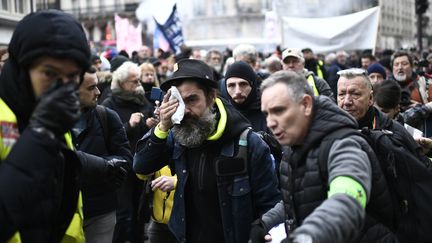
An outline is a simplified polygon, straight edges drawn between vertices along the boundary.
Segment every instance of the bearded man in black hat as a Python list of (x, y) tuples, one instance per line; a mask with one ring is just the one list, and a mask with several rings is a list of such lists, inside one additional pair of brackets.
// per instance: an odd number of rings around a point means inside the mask
[[(251, 223), (280, 200), (280, 194), (277, 188), (277, 180), (268, 146), (253, 132), (249, 130), (250, 124), (233, 106), (217, 96), (217, 84), (214, 80), (212, 70), (203, 61), (186, 59), (175, 64), (173, 76), (160, 86), (166, 92), (160, 110), (160, 121), (156, 127), (150, 130), (138, 144), (134, 161), (134, 170), (140, 174), (150, 174), (168, 164), (175, 168), (178, 180), (174, 198), (174, 204), (169, 223), (169, 227), (179, 242), (247, 242)], [(174, 124), (176, 118), (184, 111), (184, 117), (178, 124)], [(246, 139), (239, 141), (239, 137), (243, 132), (247, 133)], [(243, 151), (247, 156), (238, 155)]]

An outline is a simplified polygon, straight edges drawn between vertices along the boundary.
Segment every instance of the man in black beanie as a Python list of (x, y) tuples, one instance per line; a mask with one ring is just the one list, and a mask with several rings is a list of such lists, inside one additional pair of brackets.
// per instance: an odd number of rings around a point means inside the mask
[(223, 86), (226, 90), (221, 93), (228, 99), (233, 106), (238, 110), (249, 120), (252, 125), (252, 128), (256, 131), (263, 131), (270, 132), (266, 124), (266, 119), (264, 115), (261, 111), (261, 106), (259, 90), (257, 88), (256, 74), (249, 64), (243, 61), (237, 61), (230, 66), (226, 73), (224, 82), (226, 83)]
[(90, 50), (81, 24), (72, 16), (56, 10), (48, 10), (29, 14), (18, 23), (9, 44), (9, 57), (0, 76), (0, 242), (59, 242), (64, 241), (81, 243), (85, 242), (82, 230), (82, 212), (79, 197), (79, 188), (78, 177), (81, 165), (72, 145), (69, 132), (79, 117), (78, 86), (84, 72), (90, 65)]

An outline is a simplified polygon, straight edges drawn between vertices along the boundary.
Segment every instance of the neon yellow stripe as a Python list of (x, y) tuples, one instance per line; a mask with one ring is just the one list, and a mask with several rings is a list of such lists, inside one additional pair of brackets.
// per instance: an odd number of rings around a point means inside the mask
[(316, 96), (320, 95), (319, 94), (319, 93), (316, 87), (313, 75), (312, 74), (308, 76), (307, 81), (309, 85), (313, 88), (314, 94)]
[(161, 139), (166, 139), (168, 135), (168, 131), (164, 132), (166, 131), (161, 131), (159, 128), (159, 124), (155, 127), (154, 132), (155, 136)]
[(207, 140), (209, 140), (213, 141), (219, 139), (222, 135), (225, 129), (227, 122), (227, 114), (224, 106), (222, 102), (219, 98), (216, 98), (215, 102), (219, 111), (221, 116), (215, 133), (207, 138)]
[(349, 177), (343, 176), (339, 176), (335, 178), (334, 178), (330, 184), (330, 188), (328, 192), (328, 197), (330, 197), (335, 194), (339, 193), (343, 193), (353, 197), (354, 198), (360, 203), (363, 208), (367, 207), (366, 206), (367, 199), (366, 197), (366, 193), (362, 185), (355, 180)]
[(317, 65), (317, 76), (321, 78), (324, 78), (323, 73), (319, 65)]

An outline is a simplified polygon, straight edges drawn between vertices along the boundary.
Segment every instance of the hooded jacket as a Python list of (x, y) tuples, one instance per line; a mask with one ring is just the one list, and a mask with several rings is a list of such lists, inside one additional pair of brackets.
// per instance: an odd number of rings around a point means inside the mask
[[(357, 129), (356, 120), (336, 106), (329, 98), (322, 96), (314, 98), (312, 121), (305, 139), (302, 145), (292, 147), (292, 152), (286, 154), (281, 164), (281, 187), (283, 199), (276, 207), (265, 214), (262, 218), (265, 228), (269, 229), (285, 220), (286, 209), (292, 209), (295, 214), (298, 228), (289, 234), (306, 234), (311, 236), (314, 242), (351, 242), (356, 239), (363, 226), (365, 218), (365, 210), (355, 198), (344, 193), (337, 193), (327, 198), (327, 189), (322, 181), (318, 165), (319, 148), (321, 143), (329, 133), (338, 129), (345, 128)], [(328, 165), (328, 186), (336, 177), (347, 177), (351, 178), (361, 185), (365, 193), (365, 200), (369, 200), (371, 190), (372, 170), (368, 154), (363, 148), (370, 148), (366, 141), (360, 137), (354, 136), (335, 140), (330, 149), (327, 161)]]
[[(264, 115), (261, 111), (261, 96), (259, 90), (257, 81), (258, 77), (249, 65), (242, 61), (240, 61), (233, 64), (233, 65), (237, 65), (235, 70), (232, 75), (231, 73), (233, 66), (228, 69), (226, 76), (221, 82), (222, 97), (229, 101), (244, 117), (246, 117), (251, 124), (254, 131), (264, 131), (270, 134), (270, 131), (266, 123), (266, 119)], [(248, 96), (243, 103), (239, 104), (234, 101), (228, 92), (226, 82), (229, 77), (240, 77), (246, 80), (251, 85), (251, 90)], [(242, 65), (246, 65), (247, 67), (242, 67)], [(241, 71), (241, 75), (239, 75), (239, 71)]]
[(179, 242), (247, 242), (252, 221), (274, 206), (280, 199), (275, 172), (272, 165), (269, 147), (253, 132), (249, 133), (247, 141), (248, 155), (247, 171), (239, 172), (229, 175), (220, 174), (216, 170), (216, 162), (226, 158), (229, 163), (235, 154), (239, 136), (249, 125), (248, 121), (237, 111), (225, 101), (217, 99), (216, 104), (218, 116), (227, 118), (225, 126), (223, 129), (224, 119), (219, 119), (218, 129), (216, 133), (222, 132), (221, 136), (214, 140), (207, 140), (200, 147), (192, 149), (184, 147), (174, 140), (171, 131), (166, 139), (161, 139), (156, 136), (153, 129), (138, 143), (137, 150), (134, 160), (134, 170), (140, 174), (149, 174), (159, 169), (170, 162), (174, 165), (178, 180), (174, 198), (174, 205), (169, 224), (171, 230)]
[(69, 15), (56, 10), (50, 10), (33, 13), (28, 15), (18, 23), (11, 40), (9, 47), (9, 58), (6, 62), (0, 76), (0, 97), (10, 109), (16, 117), (17, 123), (17, 130), (16, 139), (12, 143), (3, 139), (7, 146), (13, 147), (9, 154), (0, 164), (0, 242), (6, 241), (18, 230), (23, 242), (60, 242), (63, 237), (75, 211), (78, 199), (78, 174), (80, 165), (75, 153), (68, 148), (61, 142), (42, 135), (27, 127), (32, 113), (37, 102), (34, 96), (29, 74), (29, 69), (31, 65), (38, 57), (47, 56), (74, 60), (84, 71), (89, 65), (90, 51), (88, 47), (84, 32), (79, 22)]

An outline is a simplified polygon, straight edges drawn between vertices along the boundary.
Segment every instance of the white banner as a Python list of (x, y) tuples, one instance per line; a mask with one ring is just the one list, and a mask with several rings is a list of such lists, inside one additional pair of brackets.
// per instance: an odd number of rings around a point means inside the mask
[(282, 17), (282, 28), (283, 32), (282, 39), (283, 48), (304, 48), (309, 47), (315, 52), (326, 52), (342, 50), (369, 49), (374, 49), (375, 47), (378, 29), (379, 15), (379, 7), (375, 7), (363, 11), (347, 15), (334, 17), (322, 18), (304, 18)]

